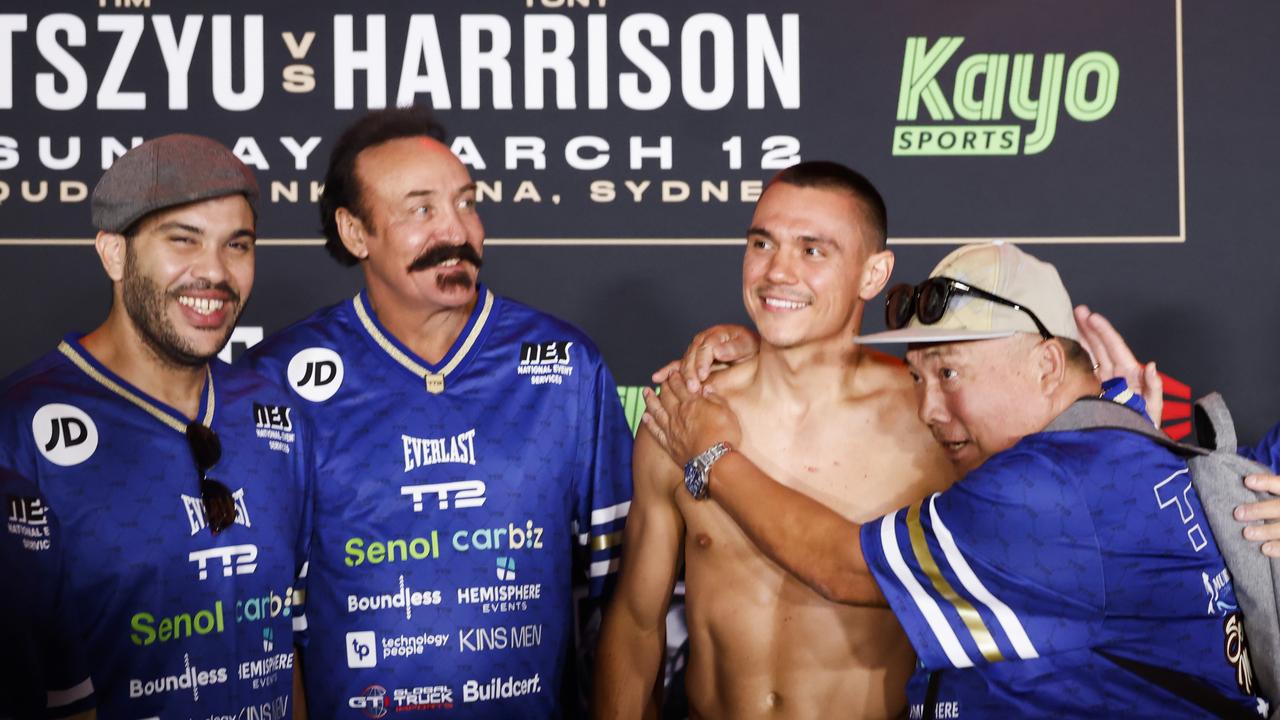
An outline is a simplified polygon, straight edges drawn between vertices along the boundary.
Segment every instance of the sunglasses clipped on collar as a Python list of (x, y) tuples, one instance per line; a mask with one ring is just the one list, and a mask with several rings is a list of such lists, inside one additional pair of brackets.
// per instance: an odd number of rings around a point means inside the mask
[(939, 276), (930, 278), (916, 286), (904, 283), (894, 287), (889, 291), (886, 301), (886, 325), (889, 330), (897, 330), (906, 327), (913, 315), (924, 325), (933, 325), (941, 320), (952, 298), (958, 295), (971, 295), (1024, 312), (1030, 317), (1043, 339), (1048, 340), (1054, 337), (1036, 315), (1030, 309), (994, 294), (949, 277)]
[(221, 446), (219, 438), (212, 429), (199, 422), (190, 422), (186, 429), (186, 437), (200, 476), (200, 490), (208, 527), (216, 535), (229, 527), (236, 521), (237, 513), (234, 497), (228, 487), (218, 480), (208, 477), (208, 471), (216, 465), (221, 456)]

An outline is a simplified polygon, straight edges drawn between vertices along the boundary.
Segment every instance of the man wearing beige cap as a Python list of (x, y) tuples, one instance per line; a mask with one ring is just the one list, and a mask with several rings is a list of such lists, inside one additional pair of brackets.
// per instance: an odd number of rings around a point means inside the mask
[(1106, 396), (1142, 412), (1142, 402), (1116, 382), (1103, 389), (1079, 343), (1070, 300), (1054, 268), (1006, 243), (964, 247), (945, 258), (923, 284), (894, 288), (888, 297), (888, 332), (858, 338), (858, 343), (905, 342), (921, 418), (967, 475), (952, 487), (864, 525), (851, 522), (814, 500), (776, 482), (733, 447), (741, 435), (736, 417), (713, 392), (690, 393), (677, 373), (650, 402), (646, 425), (677, 462), (686, 462), (710, 447), (724, 447), (719, 461), (686, 465), (689, 473), (767, 555), (828, 598), (853, 605), (891, 607), (911, 639), (922, 664), (909, 685), (910, 717), (1247, 717), (1265, 713), (1267, 703), (1256, 696), (1231, 582), (1181, 458), (1143, 435), (1117, 429), (1057, 430), (1050, 424), (1073, 404)]
[[(256, 184), (252, 174), (228, 149), (207, 137), (170, 135), (145, 142), (124, 155), (104, 175), (92, 194), (95, 246), (112, 288), (112, 303), (104, 323), (88, 334), (71, 333), (49, 353), (0, 382), (0, 463), (32, 481), (58, 517), (63, 531), (70, 605), (77, 608), (99, 712), (103, 717), (285, 717), (292, 712), (293, 628), (304, 623), (293, 592), (305, 570), (310, 518), (311, 436), (287, 392), (251, 372), (212, 361), (229, 336), (253, 286)], [(7, 530), (39, 546), (46, 536), (30, 502), (9, 507)], [(6, 623), (28, 622), (28, 617), (4, 617)], [(20, 577), (6, 591), (23, 592)]]

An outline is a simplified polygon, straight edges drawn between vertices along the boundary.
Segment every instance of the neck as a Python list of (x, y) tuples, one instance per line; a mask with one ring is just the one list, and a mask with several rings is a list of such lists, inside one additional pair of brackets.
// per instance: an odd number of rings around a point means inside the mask
[(1052, 407), (1053, 413), (1047, 422), (1051, 421), (1073, 404), (1078, 399), (1088, 397), (1098, 398), (1101, 393), (1101, 382), (1091, 374), (1087, 374), (1083, 372), (1070, 372), (1053, 398)]
[(467, 304), (457, 307), (415, 306), (396, 297), (388, 290), (378, 285), (368, 284), (368, 296), (371, 308), (381, 324), (400, 342), (429, 363), (436, 364), (442, 360), (456, 341), (469, 319), (479, 299), (479, 293)]
[(759, 355), (754, 386), (762, 399), (776, 406), (802, 409), (841, 399), (856, 391), (855, 383), (864, 352), (849, 339), (853, 336), (842, 334), (835, 338), (782, 349), (762, 341)]
[(192, 366), (181, 365), (161, 356), (142, 335), (123, 308), (123, 303), (117, 298), (106, 321), (82, 339), (82, 345), (98, 362), (148, 395), (178, 410), (190, 420), (195, 419), (199, 411), (208, 365)]

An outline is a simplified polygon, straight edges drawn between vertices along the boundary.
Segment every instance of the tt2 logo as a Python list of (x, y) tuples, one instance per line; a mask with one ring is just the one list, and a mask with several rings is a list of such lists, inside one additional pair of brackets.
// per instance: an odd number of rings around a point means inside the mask
[(252, 574), (256, 569), (256, 561), (258, 553), (257, 546), (250, 544), (244, 544), (213, 548), (189, 553), (189, 561), (197, 563), (200, 581), (208, 578), (210, 561), (216, 559), (221, 561), (222, 577)]
[(291, 359), (286, 372), (291, 387), (302, 397), (313, 402), (323, 402), (334, 396), (344, 380), (344, 367), (341, 357), (332, 349), (316, 347), (305, 349), (299, 352)]
[(425, 497), (431, 495), (437, 496), (439, 509), (446, 510), (450, 508), (450, 502), (454, 508), (470, 508), (483, 506), (486, 500), (485, 496), (486, 484), (479, 479), (443, 483), (402, 486), (400, 494), (412, 496), (414, 512), (423, 512)]
[(72, 405), (54, 403), (43, 406), (34, 415), (32, 421), (32, 432), (39, 451), (48, 461), (60, 466), (74, 466), (87, 460), (96, 450), (98, 443), (98, 431), (95, 424), (88, 414)]

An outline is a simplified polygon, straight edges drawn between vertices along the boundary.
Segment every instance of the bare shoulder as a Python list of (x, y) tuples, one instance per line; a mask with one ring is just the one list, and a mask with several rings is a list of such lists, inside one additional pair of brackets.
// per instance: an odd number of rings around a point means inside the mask
[(896, 405), (901, 405), (900, 401), (904, 398), (909, 400), (903, 408), (914, 414), (915, 410), (914, 385), (913, 380), (903, 360), (874, 349), (862, 347), (858, 361), (858, 393), (862, 395)]
[(912, 453), (925, 476), (938, 479), (939, 489), (948, 485), (956, 478), (956, 472), (924, 422), (920, 420), (914, 380), (902, 359), (864, 347), (859, 370), (859, 390), (875, 403), (878, 423), (881, 428), (890, 433)]

